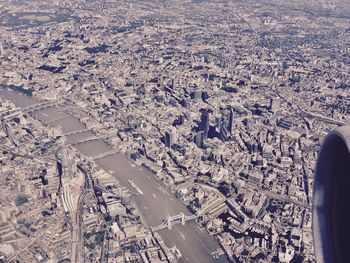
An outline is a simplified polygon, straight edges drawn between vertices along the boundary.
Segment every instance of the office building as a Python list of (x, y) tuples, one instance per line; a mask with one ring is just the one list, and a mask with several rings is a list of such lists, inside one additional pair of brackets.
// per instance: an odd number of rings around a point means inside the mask
[(158, 80), (159, 89), (160, 87), (162, 89), (164, 85), (164, 83), (163, 85), (164, 81), (163, 76), (160, 76)]
[(195, 134), (194, 138), (194, 142), (199, 148), (203, 148), (204, 146), (204, 131), (199, 131), (199, 132)]
[(203, 133), (204, 139), (208, 138), (209, 126), (209, 114), (210, 114), (209, 110), (202, 110), (201, 115), (201, 120), (199, 130), (204, 132)]
[(229, 132), (232, 134), (234, 130), (234, 112), (232, 108), (230, 110), (229, 116), (228, 131)]
[(270, 110), (274, 113), (275, 113), (280, 110), (280, 105), (281, 103), (280, 98), (274, 98), (270, 100)]
[(173, 76), (172, 81), (171, 87), (174, 92), (176, 88), (176, 77), (174, 77)]
[(170, 130), (171, 131), (166, 131), (165, 134), (164, 140), (166, 147), (170, 148), (176, 143), (177, 135), (176, 130), (173, 126)]

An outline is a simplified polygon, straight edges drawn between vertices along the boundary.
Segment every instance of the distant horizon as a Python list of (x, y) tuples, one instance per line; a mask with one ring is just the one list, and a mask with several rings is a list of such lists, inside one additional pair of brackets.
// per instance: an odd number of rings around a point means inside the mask
[(338, 0), (307, 1), (303, 0), (219, 1), (188, 0), (140, 1), (117, 0), (107, 1), (29, 1), (1, 1), (0, 9), (0, 262), (58, 262), (62, 263), (99, 262), (167, 262), (171, 263), (252, 262), (300, 262), (315, 263), (322, 253), (313, 220), (315, 172), (322, 145), (329, 131), (350, 125), (349, 73), (350, 69), (349, 43), (350, 2)]

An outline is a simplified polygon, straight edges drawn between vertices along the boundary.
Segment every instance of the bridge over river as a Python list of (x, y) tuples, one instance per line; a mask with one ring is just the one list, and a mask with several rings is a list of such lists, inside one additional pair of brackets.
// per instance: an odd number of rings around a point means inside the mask
[[(210, 236), (205, 230), (200, 230), (195, 221), (195, 215), (192, 215), (182, 203), (171, 193), (166, 191), (166, 186), (156, 179), (151, 171), (137, 165), (132, 161), (119, 153), (115, 152), (105, 143), (98, 139), (84, 141), (85, 138), (92, 138), (97, 135), (88, 129), (75, 117), (64, 111), (54, 102), (44, 102), (33, 97), (29, 97), (20, 93), (0, 87), (0, 97), (10, 100), (18, 107), (27, 109), (27, 114), (30, 114), (44, 123), (48, 123), (61, 126), (65, 134), (74, 134), (74, 138), (72, 142), (82, 142), (74, 145), (81, 153), (92, 158), (95, 158), (95, 162), (102, 168), (116, 177), (121, 184), (133, 191), (128, 181), (132, 180), (141, 190), (143, 194), (133, 196), (145, 224), (152, 228), (160, 234), (164, 240), (165, 244), (170, 247), (174, 245), (179, 249), (182, 255), (178, 262), (202, 263), (211, 262), (228, 262), (225, 257), (214, 258), (212, 254), (219, 246), (217, 241)], [(67, 136), (69, 144), (70, 136)]]
[(163, 222), (163, 223), (158, 226), (152, 228), (153, 231), (158, 231), (167, 228), (170, 230), (172, 229), (173, 225), (181, 223), (181, 225), (185, 225), (187, 221), (196, 219), (197, 217), (197, 215), (186, 216), (184, 213), (180, 213), (179, 215), (171, 216), (167, 217)]

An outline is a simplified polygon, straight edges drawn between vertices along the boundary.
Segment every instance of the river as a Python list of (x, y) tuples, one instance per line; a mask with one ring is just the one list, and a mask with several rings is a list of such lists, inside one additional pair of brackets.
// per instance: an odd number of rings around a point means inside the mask
[[(137, 205), (144, 222), (149, 226), (158, 226), (168, 216), (173, 216), (182, 213), (188, 215), (192, 215), (183, 204), (170, 192), (164, 191), (166, 188), (164, 184), (156, 179), (151, 171), (135, 164), (135, 162), (118, 153), (96, 160), (96, 162), (101, 168), (110, 173), (124, 186), (135, 192), (135, 190), (127, 180), (133, 180), (141, 190), (143, 194), (134, 194), (133, 197)], [(159, 233), (167, 246), (176, 245), (182, 254), (179, 262), (203, 263), (208, 262), (227, 262), (226, 258), (223, 256), (215, 260), (210, 253), (219, 247), (218, 242), (204, 230), (200, 230), (194, 221), (189, 221), (183, 226), (180, 224), (173, 226), (171, 230), (167, 229), (160, 230)], [(62, 127), (64, 134), (86, 129), (85, 125), (80, 120), (61, 109), (56, 106), (52, 106), (43, 110), (33, 112), (32, 115), (45, 124), (58, 125)], [(10, 100), (18, 107), (26, 107), (40, 102), (35, 97), (31, 97), (18, 92), (0, 87), (0, 97)], [(83, 154), (87, 156), (95, 156), (112, 150), (106, 143), (96, 140), (79, 144), (75, 147)], [(67, 136), (68, 141), (74, 141), (92, 136), (93, 132), (88, 131), (81, 133)]]

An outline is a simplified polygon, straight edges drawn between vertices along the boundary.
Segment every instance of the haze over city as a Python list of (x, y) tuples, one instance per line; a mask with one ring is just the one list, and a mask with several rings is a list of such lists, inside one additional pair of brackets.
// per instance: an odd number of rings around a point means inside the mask
[(350, 2), (346, 0), (307, 0), (215, 1), (195, 0), (191, 1), (67, 0), (38, 1), (32, 0), (6, 1), (0, 3), (0, 262), (26, 263), (135, 262), (184, 262), (195, 263), (218, 262), (316, 262), (312, 231), (312, 193), (316, 163), (321, 145), (328, 131), (350, 124)]

